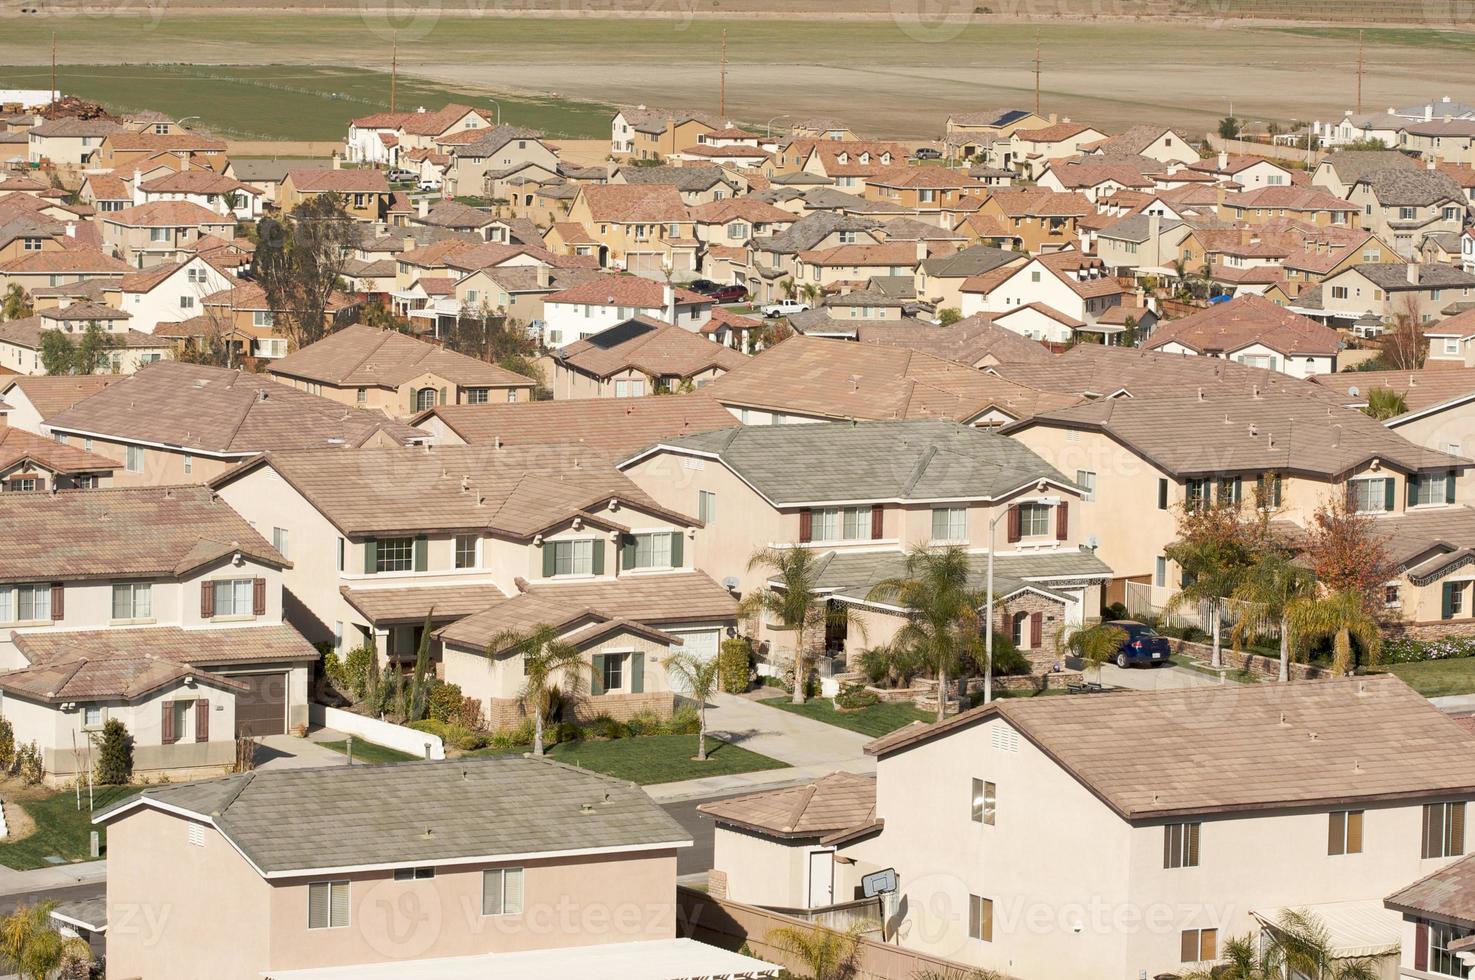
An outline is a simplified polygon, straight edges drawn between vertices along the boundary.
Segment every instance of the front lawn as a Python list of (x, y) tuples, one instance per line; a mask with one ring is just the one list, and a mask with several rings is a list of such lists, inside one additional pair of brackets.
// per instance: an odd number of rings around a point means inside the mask
[[(0, 864), (18, 870), (27, 870), (52, 866), (57, 862), (47, 862), (46, 857), (61, 857), (64, 863), (91, 860), (89, 849), (91, 831), (97, 830), (102, 837), (105, 855), (105, 833), (102, 827), (94, 827), (90, 821), (93, 811), (87, 810), (87, 794), (84, 789), (82, 797), (83, 809), (77, 810), (75, 791), (62, 791), (32, 799), (15, 800), (13, 804), (24, 809), (35, 825), (34, 832), (22, 839), (12, 842), (0, 842)], [(99, 810), (118, 800), (132, 796), (141, 790), (136, 786), (96, 787), (93, 793), (93, 810)]]
[(1375, 667), (1372, 671), (1393, 673), (1425, 697), (1437, 697), (1475, 693), (1475, 658), (1451, 659), (1404, 663)]
[(866, 708), (844, 712), (836, 710), (831, 700), (824, 698), (812, 698), (800, 705), (792, 704), (786, 697), (765, 699), (760, 703), (873, 737), (879, 737), (903, 727), (914, 721), (931, 722), (935, 720), (935, 712), (924, 711), (909, 703), (879, 702)]
[[(694, 760), (697, 749), (697, 735), (650, 735), (608, 740), (588, 740), (560, 743), (547, 749), (547, 755), (560, 762), (645, 785), (782, 768), (787, 764), (711, 737), (707, 738), (708, 760), (702, 763)], [(515, 746), (510, 748), (486, 748), (466, 753), (473, 756), (520, 754), (532, 751), (530, 746)]]
[[(370, 764), (377, 763), (388, 763), (419, 760), (424, 757), (404, 752), (362, 739), (355, 738), (353, 742), (353, 762)], [(347, 754), (347, 740), (325, 741), (316, 743), (324, 747), (343, 754)]]

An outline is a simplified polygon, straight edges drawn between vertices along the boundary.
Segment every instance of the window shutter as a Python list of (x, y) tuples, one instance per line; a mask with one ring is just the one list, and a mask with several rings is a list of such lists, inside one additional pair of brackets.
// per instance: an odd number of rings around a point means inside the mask
[(644, 692), (644, 677), (645, 655), (641, 651), (630, 654), (631, 680), (631, 691), (638, 694)]
[(1199, 865), (1199, 852), (1200, 824), (1196, 822), (1186, 825), (1187, 838), (1187, 851), (1185, 855), (1184, 866), (1195, 867)]
[(1349, 480), (1345, 483), (1346, 499), (1346, 507), (1349, 512), (1356, 512), (1356, 485), (1353, 481)]
[(632, 535), (624, 535), (622, 539), (620, 568), (624, 570), (634, 569), (636, 562), (636, 538)]
[(1457, 476), (1456, 471), (1450, 470), (1446, 477), (1445, 486), (1445, 500), (1446, 504), (1451, 504), (1455, 503), (1455, 484)]
[(1180, 955), (1180, 961), (1184, 963), (1194, 963), (1199, 961), (1199, 937), (1198, 930), (1191, 929), (1181, 932)]
[(195, 704), (196, 721), (195, 730), (195, 738), (197, 742), (203, 743), (209, 741), (210, 702), (206, 699), (200, 697)]
[(1417, 503), (1419, 479), (1418, 474), (1409, 474), (1406, 479), (1406, 507), (1414, 507)]
[(1159, 478), (1158, 485), (1157, 506), (1159, 510), (1166, 510), (1168, 507), (1168, 482), (1166, 478)]
[(161, 742), (166, 745), (177, 742), (177, 736), (174, 730), (174, 717), (173, 702), (164, 700), (161, 704)]
[(1442, 584), (1441, 599), (1441, 619), (1447, 620), (1451, 618), (1453, 613), (1453, 598), (1452, 594), (1453, 584), (1447, 582)]
[(1012, 543), (1018, 542), (1022, 539), (1021, 514), (1018, 505), (1011, 505), (1007, 513), (1007, 542)]
[(1465, 802), (1458, 802), (1450, 805), (1449, 812), (1450, 823), (1449, 834), (1450, 847), (1447, 856), (1458, 856), (1464, 854)]
[(881, 504), (874, 504), (871, 510), (871, 540), (878, 540), (883, 537), (884, 527), (884, 510)]
[(205, 581), (201, 583), (201, 594), (200, 612), (201, 618), (208, 619), (214, 616), (214, 583), (211, 581)]
[(1069, 521), (1068, 512), (1068, 502), (1063, 500), (1056, 509), (1056, 537), (1058, 541), (1065, 541), (1068, 536)]
[(319, 929), (329, 927), (329, 896), (330, 886), (326, 883), (314, 883), (309, 886), (309, 928)]
[(253, 615), (263, 617), (266, 613), (266, 578), (258, 577), (253, 580)]
[(596, 538), (592, 544), (592, 574), (597, 575), (604, 575), (605, 542), (603, 538)]
[(447, 405), (447, 388), (443, 387), (439, 389), (439, 405)]
[(807, 543), (812, 541), (812, 511), (807, 508), (801, 510), (799, 516), (800, 520), (799, 539), (801, 543)]
[(670, 547), (670, 563), (673, 568), (683, 567), (684, 563), (684, 534), (680, 531), (672, 532)]
[(1327, 854), (1332, 856), (1345, 854), (1345, 825), (1347, 814), (1341, 811), (1334, 811), (1328, 814), (1328, 845)]
[(55, 623), (64, 619), (64, 601), (65, 591), (63, 583), (51, 583), (51, 620)]
[(1428, 949), (1429, 945), (1428, 922), (1420, 920), (1416, 924), (1416, 932), (1414, 954), (1414, 969), (1421, 971), (1427, 970), (1428, 964)]
[(605, 654), (595, 654), (592, 658), (592, 675), (590, 687), (590, 695), (601, 695), (605, 693), (604, 684), (604, 668)]
[(555, 560), (555, 547), (553, 542), (545, 542), (542, 546), (542, 574), (544, 578), (550, 578), (554, 576), (556, 571)]
[(364, 574), (375, 574), (377, 567), (377, 539), (370, 539), (365, 541), (364, 546)]
[(428, 566), (428, 539), (422, 536), (414, 538), (414, 543), (413, 566), (415, 571), (420, 572), (426, 571)]
[(1395, 508), (1395, 481), (1391, 478), (1384, 479), (1384, 507), (1385, 511), (1392, 512)]
[(1042, 613), (1036, 612), (1030, 615), (1030, 642), (1031, 648), (1037, 648), (1041, 646), (1042, 642), (1042, 624), (1043, 620)]

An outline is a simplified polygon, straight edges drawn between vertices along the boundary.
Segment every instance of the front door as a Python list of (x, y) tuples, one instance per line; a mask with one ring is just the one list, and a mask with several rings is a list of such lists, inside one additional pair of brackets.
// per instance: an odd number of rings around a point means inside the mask
[(816, 851), (809, 854), (809, 908), (821, 908), (834, 904), (833, 891), (833, 872), (834, 866), (833, 851)]

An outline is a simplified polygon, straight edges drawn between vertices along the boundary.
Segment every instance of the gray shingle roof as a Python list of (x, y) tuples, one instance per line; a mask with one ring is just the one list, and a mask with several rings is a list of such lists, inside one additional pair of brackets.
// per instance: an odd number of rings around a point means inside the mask
[(779, 505), (812, 502), (992, 498), (1044, 478), (1069, 486), (1073, 485), (1049, 464), (1018, 442), (993, 433), (949, 421), (925, 420), (857, 423), (844, 422), (735, 428), (681, 437), (667, 443), (676, 449), (716, 456), (770, 500)]
[[(136, 805), (158, 804), (208, 817), (266, 876), (284, 876), (309, 870), (424, 864), (458, 860), (603, 849), (681, 847), (690, 843), (690, 835), (634, 784), (534, 758), (505, 757), (254, 772), (201, 782), (143, 790)], [(113, 820), (136, 801), (126, 801), (97, 813), (95, 822)]]
[(1419, 164), (1408, 156), (1395, 150), (1348, 151), (1344, 150), (1332, 154), (1321, 161), (1345, 184), (1349, 186), (1366, 175), (1386, 170), (1418, 170)]
[(832, 233), (840, 231), (863, 231), (878, 227), (879, 222), (869, 218), (826, 212), (817, 212), (805, 216), (780, 233), (764, 238), (754, 238), (750, 245), (757, 251), (765, 251), (785, 254), (806, 251), (814, 248)]
[[(994, 587), (996, 595), (1006, 596), (1029, 584), (1051, 593), (1048, 583), (1069, 579), (1109, 577), (1113, 571), (1091, 551), (1078, 549), (1023, 555), (1000, 555), (995, 558)], [(905, 577), (907, 555), (897, 551), (883, 552), (831, 552), (826, 556), (816, 576), (816, 587), (855, 599), (864, 599), (875, 585), (883, 581)], [(986, 555), (969, 554), (969, 588), (982, 589), (986, 586)]]
[(1354, 269), (1374, 284), (1390, 291), (1432, 288), (1466, 288), (1475, 286), (1475, 276), (1452, 266), (1430, 263), (1413, 266), (1417, 273), (1418, 285), (1413, 284), (1408, 281), (1408, 266), (1400, 263), (1369, 263), (1355, 265)]
[(1425, 206), (1448, 200), (1464, 203), (1464, 195), (1458, 183), (1446, 173), (1436, 170), (1425, 170), (1385, 169), (1363, 175), (1359, 180), (1368, 183), (1378, 202), (1384, 207), (1399, 206)]
[(988, 246), (977, 245), (947, 255), (928, 258), (922, 264), (923, 270), (930, 276), (949, 278), (965, 278), (984, 274), (1014, 263), (1022, 263), (1025, 259), (1020, 253)]

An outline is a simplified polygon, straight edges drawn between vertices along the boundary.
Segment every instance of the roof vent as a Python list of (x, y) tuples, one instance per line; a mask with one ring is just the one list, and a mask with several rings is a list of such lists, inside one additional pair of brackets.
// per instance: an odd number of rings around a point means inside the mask
[(1252, 437), (1256, 437), (1258, 434), (1258, 426), (1253, 422), (1249, 424), (1249, 435)]
[(592, 815), (595, 811), (593, 804), (585, 802), (580, 805), (580, 811), (581, 815)]
[(1200, 386), (1197, 390), (1197, 397), (1200, 402), (1204, 401), (1205, 399), (1204, 389)]
[(1311, 741), (1319, 741), (1319, 733), (1312, 731), (1308, 731), (1308, 736)]

